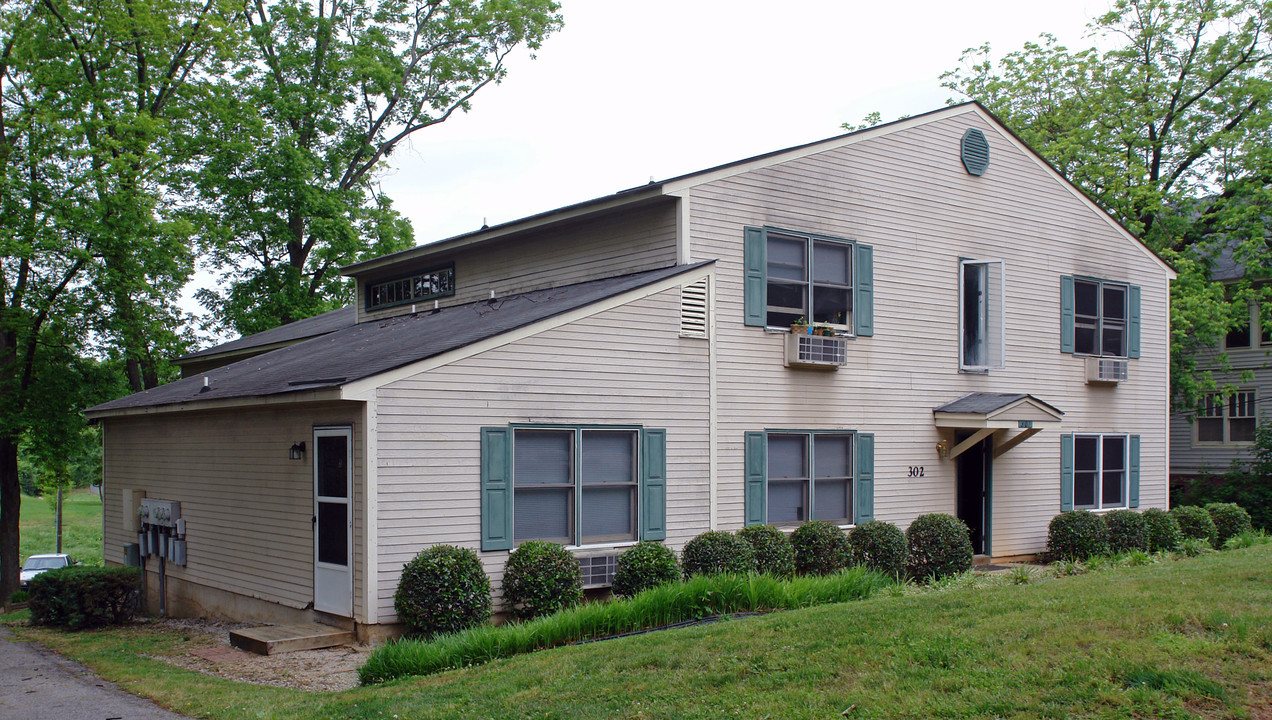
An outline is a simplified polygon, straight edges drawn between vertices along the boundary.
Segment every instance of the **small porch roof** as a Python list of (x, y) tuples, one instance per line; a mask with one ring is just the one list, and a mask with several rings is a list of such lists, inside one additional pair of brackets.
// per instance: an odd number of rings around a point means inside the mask
[(1063, 412), (1057, 408), (1028, 394), (973, 392), (933, 409), (936, 426), (969, 429), (999, 429), (1022, 428), (1059, 429)]

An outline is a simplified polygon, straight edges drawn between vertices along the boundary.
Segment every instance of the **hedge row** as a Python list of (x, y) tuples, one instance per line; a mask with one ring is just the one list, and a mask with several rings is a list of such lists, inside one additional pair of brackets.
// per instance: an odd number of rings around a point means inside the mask
[(1211, 503), (1204, 507), (1178, 506), (1168, 512), (1154, 508), (1141, 513), (1130, 510), (1114, 510), (1101, 515), (1085, 510), (1067, 511), (1053, 518), (1048, 530), (1048, 555), (1060, 560), (1083, 560), (1100, 555), (1138, 551), (1172, 551), (1178, 549), (1186, 539), (1202, 540), (1216, 549), (1222, 548), (1229, 540), (1251, 530), (1250, 515), (1235, 503)]

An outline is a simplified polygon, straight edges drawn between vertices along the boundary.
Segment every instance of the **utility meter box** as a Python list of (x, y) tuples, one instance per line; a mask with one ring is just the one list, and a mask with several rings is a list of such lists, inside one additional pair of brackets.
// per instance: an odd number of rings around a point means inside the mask
[(141, 498), (139, 517), (142, 523), (154, 526), (173, 528), (180, 517), (180, 502), (147, 498)]

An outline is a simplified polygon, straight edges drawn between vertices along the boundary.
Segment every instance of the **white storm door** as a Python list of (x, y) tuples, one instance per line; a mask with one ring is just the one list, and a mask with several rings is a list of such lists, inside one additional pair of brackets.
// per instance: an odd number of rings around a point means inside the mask
[(353, 609), (352, 536), (352, 481), (353, 477), (352, 428), (315, 428), (313, 446), (315, 507), (314, 512), (314, 608), (319, 611), (351, 618)]

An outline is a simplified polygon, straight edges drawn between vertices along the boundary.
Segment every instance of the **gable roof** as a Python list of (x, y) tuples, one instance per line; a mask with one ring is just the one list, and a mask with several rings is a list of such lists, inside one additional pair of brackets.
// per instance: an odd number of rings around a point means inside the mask
[(743, 159), (617, 192), (613, 194), (551, 210), (346, 266), (340, 269), (344, 275), (356, 277), (391, 265), (505, 237), (523, 232), (589, 216), (656, 202), (663, 198), (679, 196), (695, 186), (857, 143), (895, 132), (965, 114), (975, 114), (1002, 132), (1004, 138), (1032, 159), (1038, 167), (1064, 186), (1070, 193), (1174, 278), (1176, 272), (1150, 248), (1079, 188), (1067, 179), (984, 106), (974, 100), (824, 139)]
[(177, 381), (89, 408), (85, 413), (92, 419), (139, 409), (242, 398), (261, 398), (326, 389), (336, 389), (347, 383), (377, 375), (560, 315), (709, 265), (711, 261), (689, 265), (681, 265), (459, 305), (423, 312), (364, 322)]

